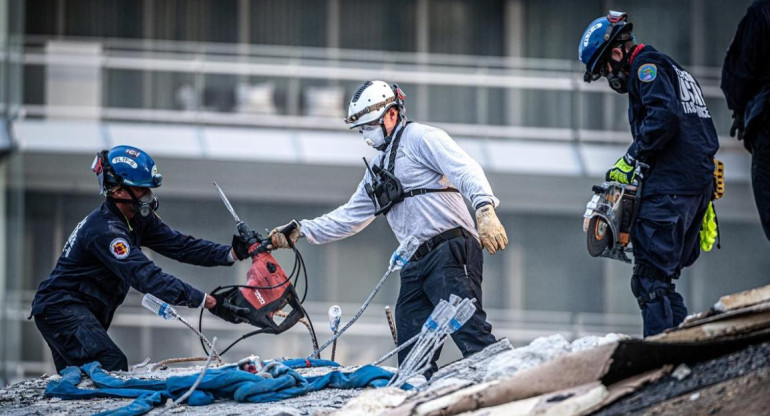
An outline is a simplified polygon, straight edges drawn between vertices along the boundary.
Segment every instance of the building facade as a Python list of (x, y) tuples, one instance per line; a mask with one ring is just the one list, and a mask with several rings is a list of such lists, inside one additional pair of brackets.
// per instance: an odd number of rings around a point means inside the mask
[[(706, 309), (722, 295), (768, 283), (766, 247), (749, 188), (749, 157), (727, 132), (732, 121), (718, 86), (722, 60), (735, 28), (750, 1), (709, 0), (624, 2), (604, 0), (489, 0), (168, 0), (121, 1), (117, 0), (5, 0), (2, 18), (5, 56), (2, 68), (3, 132), (0, 147), (15, 150), (0, 160), (0, 236), (1, 368), (4, 383), (54, 369), (46, 346), (27, 317), (32, 293), (51, 270), (71, 229), (101, 201), (89, 166), (96, 151), (119, 144), (133, 144), (153, 154), (164, 177), (159, 213), (169, 225), (201, 237), (227, 243), (234, 226), (210, 182), (218, 181), (243, 219), (260, 231), (295, 218), (312, 218), (345, 202), (364, 172), (361, 158), (375, 155), (342, 121), (351, 94), (362, 81), (375, 78), (397, 83), (405, 90), (408, 117), (446, 129), (484, 168), (501, 203), (498, 212), (512, 243), (506, 251), (485, 259), (484, 302), (497, 336), (521, 345), (540, 335), (560, 333), (569, 338), (615, 331), (640, 336), (641, 320), (629, 287), (631, 266), (587, 255), (581, 217), (592, 188), (630, 143), (625, 99), (601, 83), (584, 84), (577, 54), (578, 40), (588, 22), (614, 8), (628, 12), (638, 41), (670, 54), (698, 78), (721, 138), (720, 158), (726, 163), (727, 195), (717, 203), (723, 245), (684, 273), (679, 285), (692, 312)], [(325, 311), (333, 302), (343, 305), (343, 322), (353, 315), (383, 272), (397, 243), (384, 221), (378, 218), (363, 234), (325, 246), (298, 245), (308, 265), (308, 308), (321, 340), (330, 335)], [(158, 319), (139, 307), (140, 294), (133, 292), (119, 311), (110, 333), (134, 363), (203, 353), (188, 329)], [(357, 365), (374, 359), (392, 347), (381, 305), (394, 304), (399, 284), (393, 277), (361, 320), (340, 342), (337, 359)], [(264, 358), (307, 355), (311, 350), (304, 328), (296, 328), (278, 337), (263, 336), (240, 344), (229, 358), (254, 353)], [(245, 280), (246, 263), (218, 270), (185, 266), (149, 252), (162, 268), (204, 290)], [(226, 342), (247, 329), (204, 319), (204, 329)], [(276, 253), (286, 269), (293, 260), (287, 253)]]

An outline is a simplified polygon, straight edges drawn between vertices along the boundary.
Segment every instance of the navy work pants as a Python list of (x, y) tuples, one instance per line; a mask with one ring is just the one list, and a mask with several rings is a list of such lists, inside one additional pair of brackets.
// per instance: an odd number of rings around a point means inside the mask
[(658, 334), (669, 328), (677, 327), (687, 317), (687, 308), (681, 295), (675, 291), (675, 287), (670, 278), (646, 277), (634, 274), (631, 281), (631, 289), (639, 304), (643, 320), (643, 333), (644, 337)]
[[(755, 137), (751, 138), (751, 145), (753, 149), (752, 155), (751, 174), (753, 191), (756, 205), (758, 209), (762, 227), (767, 239), (770, 240), (770, 128), (764, 127)], [(744, 139), (749, 141), (749, 138)]]
[(708, 186), (700, 195), (659, 195), (645, 196), (642, 200), (637, 221), (632, 232), (633, 251), (636, 265), (631, 284), (632, 291), (638, 302), (642, 313), (645, 337), (657, 334), (665, 330), (679, 325), (688, 314), (682, 296), (676, 292), (672, 279), (678, 278), (683, 268), (692, 265), (700, 254), (700, 239), (699, 234), (702, 220), (713, 192), (712, 186)]
[(90, 362), (97, 361), (101, 363), (103, 369), (110, 371), (123, 370), (128, 370), (127, 358), (117, 345), (108, 336), (107, 331), (88, 308), (83, 304), (74, 303), (70, 304), (55, 304), (47, 306), (43, 313), (34, 316), (35, 324), (51, 350), (57, 373), (69, 366), (80, 366)]
[[(461, 236), (442, 242), (424, 257), (419, 260), (409, 262), (401, 272), (401, 285), (395, 313), (399, 345), (407, 341), (420, 332), (422, 326), (441, 299), (448, 301), (451, 293), (463, 298), (476, 298), (476, 312), (466, 324), (453, 334), (452, 338), (465, 358), (496, 342), (495, 338), (491, 333), (491, 326), (486, 320), (486, 314), (482, 307), (482, 294), (481, 289), (483, 262), (482, 252), (479, 242), (471, 235), (465, 231)], [(441, 350), (440, 348), (431, 360), (431, 368), (424, 374), (429, 378), (438, 368), (436, 362)], [(408, 347), (398, 353), (399, 364), (403, 362), (412, 348)]]

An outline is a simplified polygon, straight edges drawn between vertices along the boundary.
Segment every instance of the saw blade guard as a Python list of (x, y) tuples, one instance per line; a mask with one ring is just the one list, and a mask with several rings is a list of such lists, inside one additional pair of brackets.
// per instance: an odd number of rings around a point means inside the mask
[(630, 242), (631, 229), (637, 213), (638, 200), (637, 195), (638, 185), (628, 185), (617, 182), (605, 182), (592, 188), (594, 195), (587, 204), (584, 219), (583, 229), (586, 233), (588, 253), (594, 257), (605, 257), (623, 261), (627, 263), (631, 262), (626, 253), (631, 251)]

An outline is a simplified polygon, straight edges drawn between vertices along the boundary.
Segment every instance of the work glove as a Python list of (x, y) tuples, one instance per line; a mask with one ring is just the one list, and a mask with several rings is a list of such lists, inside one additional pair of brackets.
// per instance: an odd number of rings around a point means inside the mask
[(635, 162), (634, 158), (627, 154), (620, 158), (619, 158), (611, 169), (607, 171), (605, 178), (608, 181), (616, 181), (625, 184), (629, 184), (633, 182), (635, 175), (635, 168), (634, 166)]
[(238, 290), (238, 288), (230, 288), (232, 289), (210, 296), (213, 296), (216, 300), (216, 304), (213, 308), (209, 309), (211, 313), (224, 320), (235, 324), (248, 322), (247, 316), (249, 312), (249, 309), (233, 305), (228, 298), (233, 292)]
[(477, 227), (482, 246), (488, 251), (491, 256), (499, 250), (504, 250), (509, 241), (505, 230), (498, 218), (492, 204), (488, 204), (480, 207), (476, 210), (476, 217)]
[(239, 235), (234, 233), (231, 245), (236, 258), (239, 260), (243, 260), (249, 257), (249, 246), (248, 241)]
[(702, 221), (700, 233), (700, 246), (701, 250), (708, 252), (712, 250), (713, 246), (717, 239), (718, 235), (718, 229), (716, 217), (712, 202), (709, 202), (708, 207)]
[(275, 228), (269, 232), (268, 237), (271, 241), (273, 248), (289, 248), (293, 247), (300, 235), (300, 229), (301, 227), (298, 221), (293, 220), (289, 223)]
[(744, 131), (744, 115), (741, 113), (733, 112), (732, 119), (733, 117), (733, 122), (731, 127), (729, 133), (731, 137), (736, 137), (739, 141), (743, 141), (743, 145), (746, 150), (753, 154), (752, 147), (749, 141), (745, 140)]

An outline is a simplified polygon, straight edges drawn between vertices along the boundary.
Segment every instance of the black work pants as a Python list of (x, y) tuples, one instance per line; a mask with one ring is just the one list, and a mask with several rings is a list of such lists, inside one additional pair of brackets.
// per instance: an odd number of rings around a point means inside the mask
[(744, 139), (750, 140), (753, 147), (751, 169), (752, 185), (756, 205), (758, 209), (762, 227), (767, 239), (770, 240), (770, 128), (762, 128), (755, 137)]
[(640, 307), (643, 320), (643, 336), (647, 337), (661, 333), (667, 329), (676, 327), (684, 321), (688, 312), (682, 296), (677, 292), (671, 278), (643, 276), (634, 273), (631, 282), (631, 289)]
[(638, 219), (632, 231), (633, 252), (637, 269), (641, 266), (644, 272), (637, 272), (632, 276), (631, 285), (632, 292), (637, 299), (641, 310), (645, 337), (660, 333), (669, 328), (678, 326), (688, 314), (682, 295), (676, 292), (672, 279), (678, 278), (683, 268), (692, 265), (700, 255), (700, 231), (702, 220), (712, 195), (712, 187), (708, 186), (700, 195), (655, 195), (642, 198)]
[[(448, 301), (451, 293), (463, 298), (476, 298), (476, 312), (466, 324), (453, 334), (452, 338), (465, 358), (496, 342), (495, 338), (491, 333), (491, 326), (486, 320), (486, 314), (482, 307), (482, 296), (481, 289), (483, 262), (482, 251), (479, 242), (467, 232), (462, 235), (443, 242), (419, 260), (409, 262), (401, 272), (401, 285), (395, 313), (399, 345), (407, 341), (420, 332), (422, 326), (426, 321), (437, 304), (443, 299)], [(436, 362), (441, 351), (440, 347), (431, 360), (431, 368), (424, 374), (429, 378), (438, 368)], [(412, 348), (408, 347), (398, 353), (398, 360), (400, 365)]]
[(110, 371), (123, 370), (128, 370), (127, 358), (117, 345), (111, 340), (107, 333), (107, 329), (103, 327), (86, 305), (75, 303), (71, 304), (56, 304), (47, 306), (43, 313), (34, 316), (35, 324), (51, 350), (57, 373), (69, 366), (80, 366), (90, 362), (97, 361), (101, 363), (103, 369)]

